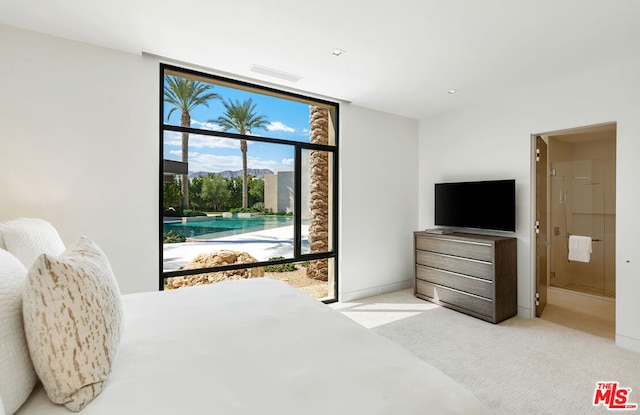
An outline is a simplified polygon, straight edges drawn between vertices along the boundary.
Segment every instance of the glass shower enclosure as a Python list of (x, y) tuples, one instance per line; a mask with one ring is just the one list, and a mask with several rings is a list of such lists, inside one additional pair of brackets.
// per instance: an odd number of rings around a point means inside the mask
[[(551, 230), (550, 286), (604, 297), (615, 298), (615, 157), (602, 157), (603, 151), (590, 151), (563, 143), (554, 143), (557, 150), (555, 160), (550, 160), (550, 200), (549, 205)], [(569, 260), (569, 243), (571, 235), (591, 237), (591, 252), (588, 262)], [(592, 149), (598, 149), (595, 145), (591, 144)]]

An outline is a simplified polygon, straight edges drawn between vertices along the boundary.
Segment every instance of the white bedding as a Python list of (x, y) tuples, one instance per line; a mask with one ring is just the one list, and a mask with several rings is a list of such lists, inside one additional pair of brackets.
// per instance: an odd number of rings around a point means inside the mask
[[(125, 330), (112, 374), (103, 392), (81, 412), (86, 415), (253, 414), (267, 415), (354, 414), (431, 414), (483, 414), (487, 412), (477, 399), (450, 378), (399, 346), (359, 325), (332, 309), (282, 282), (265, 279), (252, 279), (170, 291), (124, 295)], [(37, 387), (17, 415), (70, 414), (68, 410), (49, 401), (41, 387)]]

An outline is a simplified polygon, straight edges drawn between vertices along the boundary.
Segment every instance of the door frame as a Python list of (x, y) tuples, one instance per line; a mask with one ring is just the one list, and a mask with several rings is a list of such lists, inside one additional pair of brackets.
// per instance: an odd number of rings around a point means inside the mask
[[(536, 308), (535, 304), (537, 287), (536, 274), (536, 256), (537, 254), (535, 225), (536, 221), (536, 206), (537, 202), (536, 191), (537, 186), (536, 171), (536, 137), (540, 136), (544, 138), (555, 135), (562, 134), (576, 133), (591, 130), (602, 128), (610, 128), (612, 125), (617, 127), (617, 121), (607, 122), (557, 130), (553, 130), (539, 133), (532, 133), (530, 136), (530, 150), (531, 154), (530, 163), (530, 196), (531, 200), (530, 207), (530, 219), (529, 223), (530, 229), (530, 310), (530, 318), (536, 318)], [(550, 255), (547, 255), (547, 280), (550, 284), (549, 274), (550, 270)], [(551, 224), (547, 220), (547, 235), (550, 235)], [(616, 150), (618, 142), (616, 133)], [(549, 196), (547, 202), (549, 209)], [(617, 162), (617, 150), (616, 152), (616, 164)], [(618, 285), (616, 277), (616, 289)]]
[[(551, 248), (550, 235), (551, 225), (550, 216), (549, 141), (548, 136), (535, 135), (536, 154), (534, 156), (536, 164), (536, 204), (535, 213), (536, 217), (534, 229), (534, 233), (536, 248), (536, 255), (535, 259), (536, 267), (541, 267), (544, 261), (544, 270), (539, 270), (536, 268), (535, 280), (534, 303), (534, 314), (537, 318), (541, 316), (547, 304), (547, 293), (550, 281), (551, 259)], [(537, 180), (544, 176), (544, 185)], [(545, 198), (542, 201), (538, 197)], [(545, 151), (542, 154), (541, 148)], [(540, 252), (544, 249), (544, 254)]]
[[(530, 318), (536, 318), (537, 307), (536, 306), (536, 294), (538, 290), (537, 271), (537, 236), (536, 232), (537, 210), (537, 163), (536, 159), (537, 141), (537, 137), (547, 138), (548, 133), (532, 133), (530, 136), (530, 152), (531, 156), (530, 161), (530, 196), (531, 198), (529, 227), (530, 231), (530, 290)], [(546, 259), (547, 285), (549, 282), (550, 258), (548, 245), (546, 246), (547, 252)], [(545, 221), (547, 228), (545, 231), (546, 235), (549, 235), (549, 220)], [(547, 206), (549, 202), (548, 187), (547, 187)]]

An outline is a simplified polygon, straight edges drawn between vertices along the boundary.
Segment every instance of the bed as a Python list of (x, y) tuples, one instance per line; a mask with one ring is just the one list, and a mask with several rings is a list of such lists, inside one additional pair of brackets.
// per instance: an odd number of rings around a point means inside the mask
[[(168, 291), (120, 295), (123, 323), (117, 353), (103, 388), (80, 412), (87, 415), (138, 414), (292, 414), (485, 414), (487, 409), (464, 387), (398, 345), (364, 328), (338, 312), (282, 282), (263, 278), (257, 278)], [(52, 403), (39, 380), (15, 414), (21, 415), (70, 414), (68, 407)]]

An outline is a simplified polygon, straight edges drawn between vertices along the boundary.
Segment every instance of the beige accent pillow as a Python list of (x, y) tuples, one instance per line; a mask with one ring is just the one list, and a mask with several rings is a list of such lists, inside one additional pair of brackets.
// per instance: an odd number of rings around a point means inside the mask
[(102, 391), (109, 376), (116, 357), (123, 325), (123, 316), (119, 289), (107, 258), (97, 245), (87, 238), (83, 237), (57, 257), (44, 254), (37, 258), (29, 272), (23, 299), (23, 311), (26, 337), (33, 364), (48, 396), (53, 402), (64, 405), (72, 411), (80, 411)]
[(27, 270), (19, 260), (8, 252), (0, 249), (0, 394), (4, 403), (0, 402), (0, 414), (14, 414), (29, 396), (37, 380), (27, 346), (23, 323), (22, 305), (23, 293), (27, 277)]

